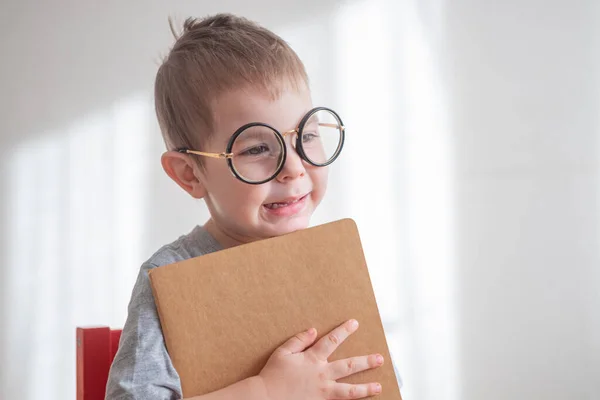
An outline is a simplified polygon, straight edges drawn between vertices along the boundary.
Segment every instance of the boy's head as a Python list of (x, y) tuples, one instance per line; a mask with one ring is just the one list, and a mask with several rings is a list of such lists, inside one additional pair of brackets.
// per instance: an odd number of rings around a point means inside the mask
[[(204, 198), (212, 217), (205, 227), (223, 244), (228, 246), (283, 234), (307, 227), (310, 217), (325, 193), (327, 184), (327, 167), (308, 162), (310, 158), (302, 158), (296, 148), (300, 135), (294, 131), (302, 123), (308, 127), (317, 119), (315, 114), (310, 119), (307, 113), (313, 109), (307, 76), (303, 64), (294, 51), (277, 35), (245, 19), (226, 14), (221, 14), (201, 20), (189, 19), (184, 23), (183, 31), (157, 72), (155, 87), (155, 107), (167, 150), (161, 160), (168, 175), (193, 197)], [(310, 147), (310, 135), (305, 135), (300, 146), (304, 150)], [(251, 123), (260, 123), (243, 131), (239, 128)]]

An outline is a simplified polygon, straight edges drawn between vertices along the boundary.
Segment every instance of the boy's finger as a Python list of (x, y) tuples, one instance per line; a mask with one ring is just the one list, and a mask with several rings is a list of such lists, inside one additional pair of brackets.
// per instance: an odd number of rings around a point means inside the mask
[(350, 320), (339, 326), (323, 337), (312, 347), (308, 351), (312, 352), (318, 359), (325, 361), (349, 335), (353, 333), (358, 327), (358, 322), (355, 320)]
[(334, 383), (331, 387), (328, 398), (331, 399), (360, 399), (376, 395), (381, 393), (382, 389), (380, 383), (354, 384)]
[(330, 379), (335, 380), (363, 371), (381, 366), (384, 361), (382, 356), (376, 353), (375, 355), (356, 357), (331, 362), (328, 367), (330, 372), (329, 373)]
[(297, 334), (282, 345), (276, 350), (282, 355), (285, 355), (298, 353), (303, 351), (313, 343), (316, 338), (316, 330), (312, 328), (308, 330)]

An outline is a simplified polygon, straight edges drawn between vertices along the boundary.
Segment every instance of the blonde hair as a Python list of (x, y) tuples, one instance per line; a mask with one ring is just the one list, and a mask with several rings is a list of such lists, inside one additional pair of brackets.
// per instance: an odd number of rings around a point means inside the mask
[(303, 63), (287, 43), (274, 33), (249, 20), (229, 14), (218, 14), (201, 19), (189, 18), (183, 23), (183, 31), (178, 36), (170, 19), (169, 22), (176, 41), (158, 69), (155, 82), (155, 109), (165, 144), (169, 150), (181, 148), (201, 149), (213, 128), (212, 104), (219, 95), (230, 90), (244, 88), (263, 91), (275, 99), (286, 84), (298, 88), (305, 84), (308, 88), (308, 78)]

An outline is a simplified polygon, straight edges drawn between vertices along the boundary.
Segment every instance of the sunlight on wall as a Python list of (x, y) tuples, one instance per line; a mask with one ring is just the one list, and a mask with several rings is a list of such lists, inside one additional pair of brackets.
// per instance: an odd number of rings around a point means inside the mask
[(384, 12), (381, 1), (353, 2), (339, 9), (335, 19), (335, 40), (337, 88), (338, 100), (347, 130), (347, 141), (344, 151), (344, 156), (336, 167), (343, 171), (340, 177), (344, 192), (339, 194), (342, 198), (336, 199), (338, 203), (344, 202), (352, 217), (357, 222), (370, 268), (373, 284), (377, 292), (379, 306), (384, 323), (394, 323), (398, 315), (398, 299), (395, 292), (399, 259), (397, 243), (398, 231), (396, 203), (400, 188), (393, 173), (397, 152), (394, 147), (393, 106), (388, 87), (392, 74), (389, 56), (391, 47), (390, 38), (383, 25), (374, 25), (370, 21), (381, 20)]
[[(336, 202), (344, 202), (359, 226), (383, 321), (387, 331), (393, 356), (404, 381), (403, 394), (408, 398), (432, 399), (436, 398), (457, 399), (456, 338), (454, 327), (452, 230), (453, 194), (453, 163), (441, 87), (429, 48), (431, 37), (426, 36), (414, 2), (404, 2), (399, 5), (387, 0), (349, 3), (339, 9), (335, 19), (336, 35), (335, 39), (337, 88), (348, 133), (345, 157), (337, 168), (343, 169), (344, 188)], [(391, 88), (400, 88), (401, 95), (396, 94)]]
[(130, 292), (142, 259), (140, 248), (144, 226), (143, 196), (147, 188), (146, 178), (148, 121), (153, 117), (148, 99), (142, 96), (134, 96), (102, 112), (83, 118), (64, 130), (40, 133), (38, 140), (20, 145), (9, 162), (10, 174), (8, 239), (9, 258), (8, 275), (3, 285), (11, 302), (8, 308), (7, 339), (9, 344), (6, 357), (16, 368), (2, 368), (3, 381), (8, 383), (8, 393), (14, 398), (73, 398), (75, 388), (75, 327), (85, 325), (105, 325), (120, 326), (124, 320)]
[[(406, 89), (406, 125), (407, 133), (406, 148), (408, 180), (407, 194), (408, 202), (409, 253), (412, 288), (412, 302), (415, 325), (412, 330), (404, 332), (409, 340), (403, 343), (413, 343), (415, 347), (413, 360), (419, 360), (416, 368), (407, 372), (408, 378), (415, 374), (415, 381), (419, 382), (419, 398), (432, 399), (436, 398), (453, 399), (459, 398), (458, 389), (457, 335), (455, 331), (456, 309), (454, 294), (454, 261), (452, 232), (454, 232), (454, 172), (449, 127), (444, 101), (443, 85), (436, 67), (440, 65), (432, 56), (432, 46), (435, 39), (431, 33), (427, 34), (417, 8), (418, 4), (413, 3), (413, 7), (407, 7), (404, 11), (406, 20), (402, 38), (406, 61), (402, 82)], [(419, 371), (422, 375), (416, 376)]]

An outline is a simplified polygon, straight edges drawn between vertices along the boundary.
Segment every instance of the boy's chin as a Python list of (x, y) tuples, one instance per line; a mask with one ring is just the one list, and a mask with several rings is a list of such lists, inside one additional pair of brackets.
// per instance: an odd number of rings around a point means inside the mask
[(285, 221), (281, 221), (278, 223), (271, 226), (270, 228), (269, 236), (273, 237), (291, 233), (300, 230), (308, 228), (310, 223), (310, 218), (305, 216), (296, 218)]

